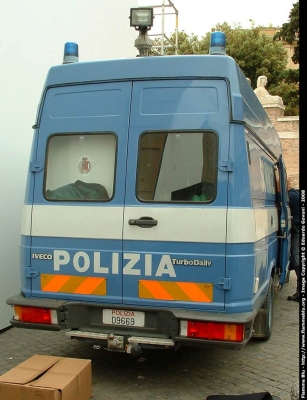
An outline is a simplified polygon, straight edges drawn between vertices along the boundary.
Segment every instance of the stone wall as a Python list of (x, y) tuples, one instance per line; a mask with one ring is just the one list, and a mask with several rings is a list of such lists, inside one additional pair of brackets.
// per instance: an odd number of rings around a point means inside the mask
[(263, 106), (275, 127), (278, 132), (281, 142), (283, 151), (283, 155), (285, 163), (287, 169), (287, 173), (288, 177), (290, 177), (294, 187), (299, 188), (299, 128), (299, 116), (292, 116), (284, 117), (284, 107), (278, 106), (271, 106), (269, 107), (263, 104)]

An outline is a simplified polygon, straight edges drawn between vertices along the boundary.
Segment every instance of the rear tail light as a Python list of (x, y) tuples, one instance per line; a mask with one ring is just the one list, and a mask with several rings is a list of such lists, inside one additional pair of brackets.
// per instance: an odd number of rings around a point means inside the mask
[(180, 335), (185, 337), (201, 339), (226, 341), (239, 342), (243, 341), (244, 337), (244, 325), (240, 324), (219, 323), (213, 322), (207, 322), (188, 320), (190, 321), (181, 321), (181, 328)]
[(18, 306), (14, 306), (14, 312), (15, 310), (14, 319), (23, 322), (36, 323), (48, 325), (58, 324), (58, 322), (56, 310), (53, 310), (44, 308), (24, 307)]

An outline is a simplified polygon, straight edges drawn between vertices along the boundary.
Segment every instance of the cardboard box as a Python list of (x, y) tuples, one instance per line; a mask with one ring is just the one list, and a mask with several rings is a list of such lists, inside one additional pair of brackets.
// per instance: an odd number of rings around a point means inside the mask
[(34, 355), (11, 370), (0, 376), (0, 400), (89, 400), (92, 396), (92, 379), (91, 360), (38, 355)]

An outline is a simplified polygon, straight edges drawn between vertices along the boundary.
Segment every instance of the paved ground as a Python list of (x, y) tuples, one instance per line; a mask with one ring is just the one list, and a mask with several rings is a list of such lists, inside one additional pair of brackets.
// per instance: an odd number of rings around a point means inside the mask
[(299, 303), (287, 301), (287, 296), (295, 292), (295, 273), (291, 272), (290, 280), (276, 296), (273, 334), (269, 342), (250, 341), (241, 351), (229, 350), (212, 350), (192, 348), (182, 348), (175, 352), (163, 351), (153, 351), (145, 353), (138, 359), (126, 354), (94, 350), (88, 345), (64, 336), (64, 332), (49, 332), (12, 328), (0, 333), (0, 375), (9, 370), (34, 354), (52, 355), (76, 358), (87, 358), (92, 360), (93, 384), (93, 400), (133, 400), (137, 399), (160, 400), (187, 400), (206, 399), (207, 395), (220, 394), (243, 394), (266, 391), (278, 396), (283, 400), (290, 400), (290, 388), (299, 377)]

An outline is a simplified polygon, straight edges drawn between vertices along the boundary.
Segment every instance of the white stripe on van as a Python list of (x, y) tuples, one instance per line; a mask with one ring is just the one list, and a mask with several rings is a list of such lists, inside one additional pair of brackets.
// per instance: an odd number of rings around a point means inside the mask
[[(124, 240), (141, 240), (191, 242), (224, 243), (227, 236), (227, 243), (253, 243), (278, 230), (278, 217), (276, 208), (252, 209), (233, 208), (228, 210), (227, 229), (226, 225), (226, 208), (206, 207), (181, 208), (177, 207), (125, 207)], [(103, 207), (48, 205), (33, 205), (32, 226), (31, 231), (31, 205), (24, 205), (23, 212), (21, 233), (26, 236), (49, 237), (84, 238), (107, 239), (122, 239), (123, 207)], [(128, 219), (138, 219), (145, 216), (157, 219), (158, 225), (151, 228), (141, 228), (137, 226), (128, 224)]]
[(278, 231), (278, 214), (276, 208), (247, 209), (233, 208), (228, 209), (227, 228), (227, 243), (256, 242), (273, 233)]
[(22, 211), (21, 226), (21, 234), (23, 235), (30, 236), (31, 228), (31, 217), (32, 205), (23, 205)]

